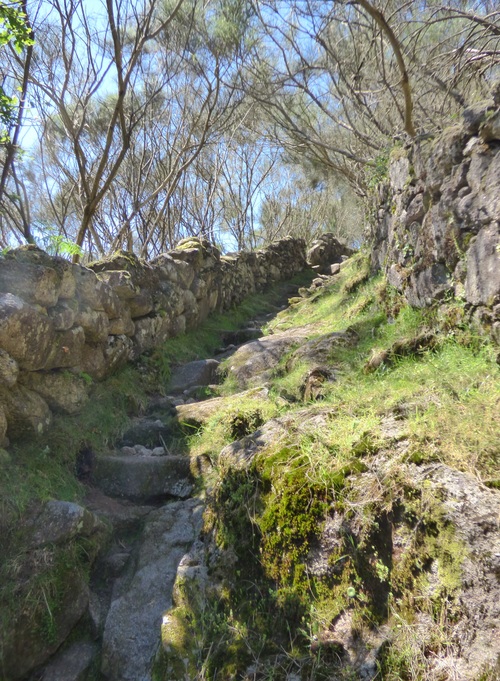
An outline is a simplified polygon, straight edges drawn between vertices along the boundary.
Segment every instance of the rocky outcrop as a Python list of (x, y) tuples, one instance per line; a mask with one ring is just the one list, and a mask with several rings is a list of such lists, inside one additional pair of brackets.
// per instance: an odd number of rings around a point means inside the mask
[(29, 246), (10, 251), (0, 257), (0, 446), (23, 435), (40, 433), (50, 425), (53, 412), (76, 413), (87, 400), (89, 383), (103, 379), (128, 361), (158, 346), (166, 340), (198, 325), (212, 312), (230, 309), (250, 293), (263, 290), (272, 283), (290, 278), (305, 267), (305, 243), (299, 239), (286, 238), (260, 251), (223, 256), (207, 240), (193, 238), (182, 240), (174, 250), (160, 255), (149, 264), (130, 253), (121, 252), (86, 267), (72, 264), (60, 257), (52, 257), (35, 247)]
[(307, 259), (311, 266), (319, 272), (325, 274), (332, 274), (331, 266), (335, 264), (339, 264), (348, 257), (352, 255), (354, 251), (343, 244), (331, 233), (326, 233), (321, 235), (318, 239), (314, 240), (307, 252)]
[[(18, 574), (24, 576), (18, 580), (11, 597), (15, 600), (8, 605), (2, 600), (2, 607), (11, 614), (7, 622), (3, 617), (0, 628), (0, 654), (2, 678), (9, 679), (23, 678), (38, 666), (45, 663), (59, 648), (87, 610), (89, 602), (89, 589), (86, 574), (109, 537), (109, 527), (93, 513), (81, 506), (74, 503), (54, 500), (46, 503), (25, 522), (24, 528), (19, 528), (25, 535), (21, 550), (16, 557)], [(20, 602), (29, 603), (30, 607), (18, 608)], [(43, 598), (36, 598), (36, 593), (43, 593)], [(61, 678), (56, 675), (45, 678)]]
[(465, 304), (472, 318), (500, 342), (500, 109), (491, 101), (485, 101), (466, 109), (461, 123), (444, 131), (441, 136), (431, 141), (417, 142), (410, 148), (397, 147), (391, 152), (387, 180), (378, 186), (374, 199), (373, 218), (370, 237), (372, 266), (384, 270), (390, 284), (404, 294), (410, 304), (422, 308), (438, 300), (454, 297)]

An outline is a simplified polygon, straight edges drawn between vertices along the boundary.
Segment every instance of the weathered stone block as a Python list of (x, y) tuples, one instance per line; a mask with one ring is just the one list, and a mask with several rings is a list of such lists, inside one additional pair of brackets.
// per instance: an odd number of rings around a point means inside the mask
[(17, 384), (8, 389), (0, 387), (0, 405), (3, 409), (8, 422), (7, 434), (10, 439), (17, 439), (31, 435), (38, 435), (46, 431), (50, 425), (52, 420), (52, 415), (48, 406), (44, 399), (36, 393), (18, 384)]
[(19, 364), (21, 368), (29, 370), (36, 370), (44, 367), (55, 338), (55, 333), (52, 322), (48, 316), (35, 307), (25, 302), (20, 298), (10, 293), (0, 294), (0, 347), (10, 354)]
[(101, 292), (96, 274), (92, 270), (75, 264), (73, 271), (76, 284), (76, 295), (83, 305), (95, 310), (103, 311), (104, 309)]
[(62, 331), (70, 329), (75, 323), (78, 306), (77, 304), (72, 304), (67, 301), (62, 301), (48, 310), (48, 315), (53, 322), (53, 326), (56, 331)]
[(153, 310), (153, 299), (150, 291), (142, 290), (135, 296), (127, 301), (130, 314), (132, 319), (143, 317), (148, 314)]
[(77, 366), (80, 363), (85, 342), (85, 334), (82, 327), (77, 326), (63, 332), (55, 332), (54, 339), (49, 354), (42, 368), (47, 370), (57, 368), (69, 368)]
[(98, 278), (108, 285), (121, 300), (129, 300), (135, 297), (139, 293), (139, 288), (134, 284), (130, 273), (124, 270), (111, 270), (107, 271), (99, 272)]
[(26, 387), (40, 395), (47, 403), (52, 411), (69, 414), (78, 413), (84, 405), (88, 399), (89, 385), (83, 378), (68, 372), (25, 372), (20, 377), (19, 382)]
[(76, 316), (76, 323), (83, 328), (85, 335), (85, 341), (88, 343), (98, 343), (105, 342), (109, 333), (109, 321), (108, 317), (104, 311), (95, 310), (89, 307), (85, 307), (78, 312)]

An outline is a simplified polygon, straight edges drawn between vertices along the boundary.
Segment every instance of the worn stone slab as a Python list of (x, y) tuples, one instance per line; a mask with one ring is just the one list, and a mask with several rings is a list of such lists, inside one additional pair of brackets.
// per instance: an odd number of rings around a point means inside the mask
[(137, 557), (137, 568), (132, 577), (121, 585), (118, 593), (114, 593), (104, 628), (102, 651), (102, 671), (108, 681), (151, 681), (151, 670), (155, 656), (160, 644), (161, 625), (164, 612), (172, 606), (172, 592), (179, 562), (195, 540), (201, 530), (203, 506), (199, 500), (192, 499), (168, 504), (150, 514), (143, 533), (141, 545)]

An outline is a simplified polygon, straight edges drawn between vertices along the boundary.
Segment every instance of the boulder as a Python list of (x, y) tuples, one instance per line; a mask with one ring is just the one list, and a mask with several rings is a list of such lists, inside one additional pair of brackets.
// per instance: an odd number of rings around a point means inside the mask
[(257, 340), (247, 343), (237, 350), (229, 359), (227, 365), (229, 374), (234, 376), (239, 386), (243, 388), (265, 383), (269, 376), (269, 372), (276, 367), (283, 355), (288, 352), (295, 346), (306, 340), (309, 336), (314, 335), (315, 327), (310, 325), (292, 329), (292, 330), (263, 337)]
[(287, 363), (287, 368), (289, 371), (297, 364), (302, 362), (325, 365), (329, 365), (333, 360), (335, 349), (341, 347), (347, 347), (355, 345), (358, 340), (358, 335), (353, 331), (349, 330), (345, 332), (333, 332), (308, 340), (301, 344), (299, 348), (293, 352)]
[(169, 393), (181, 393), (195, 386), (207, 386), (216, 382), (219, 363), (216, 359), (207, 359), (205, 360), (197, 360), (173, 369), (168, 387)]
[(325, 274), (330, 274), (330, 265), (342, 262), (342, 256), (348, 256), (352, 255), (353, 251), (345, 245), (340, 242), (332, 233), (325, 233), (313, 242), (307, 252), (307, 261), (312, 266), (319, 266), (319, 271)]
[(181, 426), (185, 426), (187, 430), (198, 429), (203, 428), (208, 421), (223, 407), (232, 404), (237, 404), (240, 400), (249, 398), (256, 399), (260, 398), (265, 399), (268, 394), (267, 389), (259, 390), (254, 389), (233, 395), (229, 398), (219, 397), (189, 404), (183, 404), (175, 406), (175, 411), (177, 420)]
[(45, 503), (38, 515), (30, 520), (31, 535), (27, 541), (29, 548), (35, 548), (47, 545), (59, 544), (63, 545), (76, 537), (95, 538), (97, 534), (104, 538), (108, 531), (107, 526), (95, 515), (84, 507), (72, 502), (56, 500), (52, 500)]

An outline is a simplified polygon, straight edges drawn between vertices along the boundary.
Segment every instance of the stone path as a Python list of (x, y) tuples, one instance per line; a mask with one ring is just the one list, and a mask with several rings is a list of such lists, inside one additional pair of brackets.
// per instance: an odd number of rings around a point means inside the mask
[[(85, 504), (86, 508), (112, 525), (112, 543), (94, 566), (90, 584), (89, 609), (94, 637), (99, 645), (76, 642), (54, 658), (44, 672), (43, 681), (77, 681), (88, 678), (110, 681), (151, 681), (151, 669), (160, 641), (162, 616), (172, 605), (172, 591), (179, 563), (198, 537), (202, 528), (203, 502), (195, 496), (189, 456), (172, 437), (171, 423), (178, 410), (198, 407), (200, 389), (216, 382), (220, 360), (231, 355), (243, 344), (261, 337), (261, 328), (272, 314), (248, 322), (244, 328), (222, 335), (223, 346), (216, 359), (198, 360), (173, 370), (168, 397), (153, 397), (144, 417), (134, 417), (113, 451), (91, 457), (84, 465), (86, 479), (90, 484)], [(199, 404), (202, 410), (211, 400)], [(286, 296), (293, 294), (296, 290), (287, 290)]]

